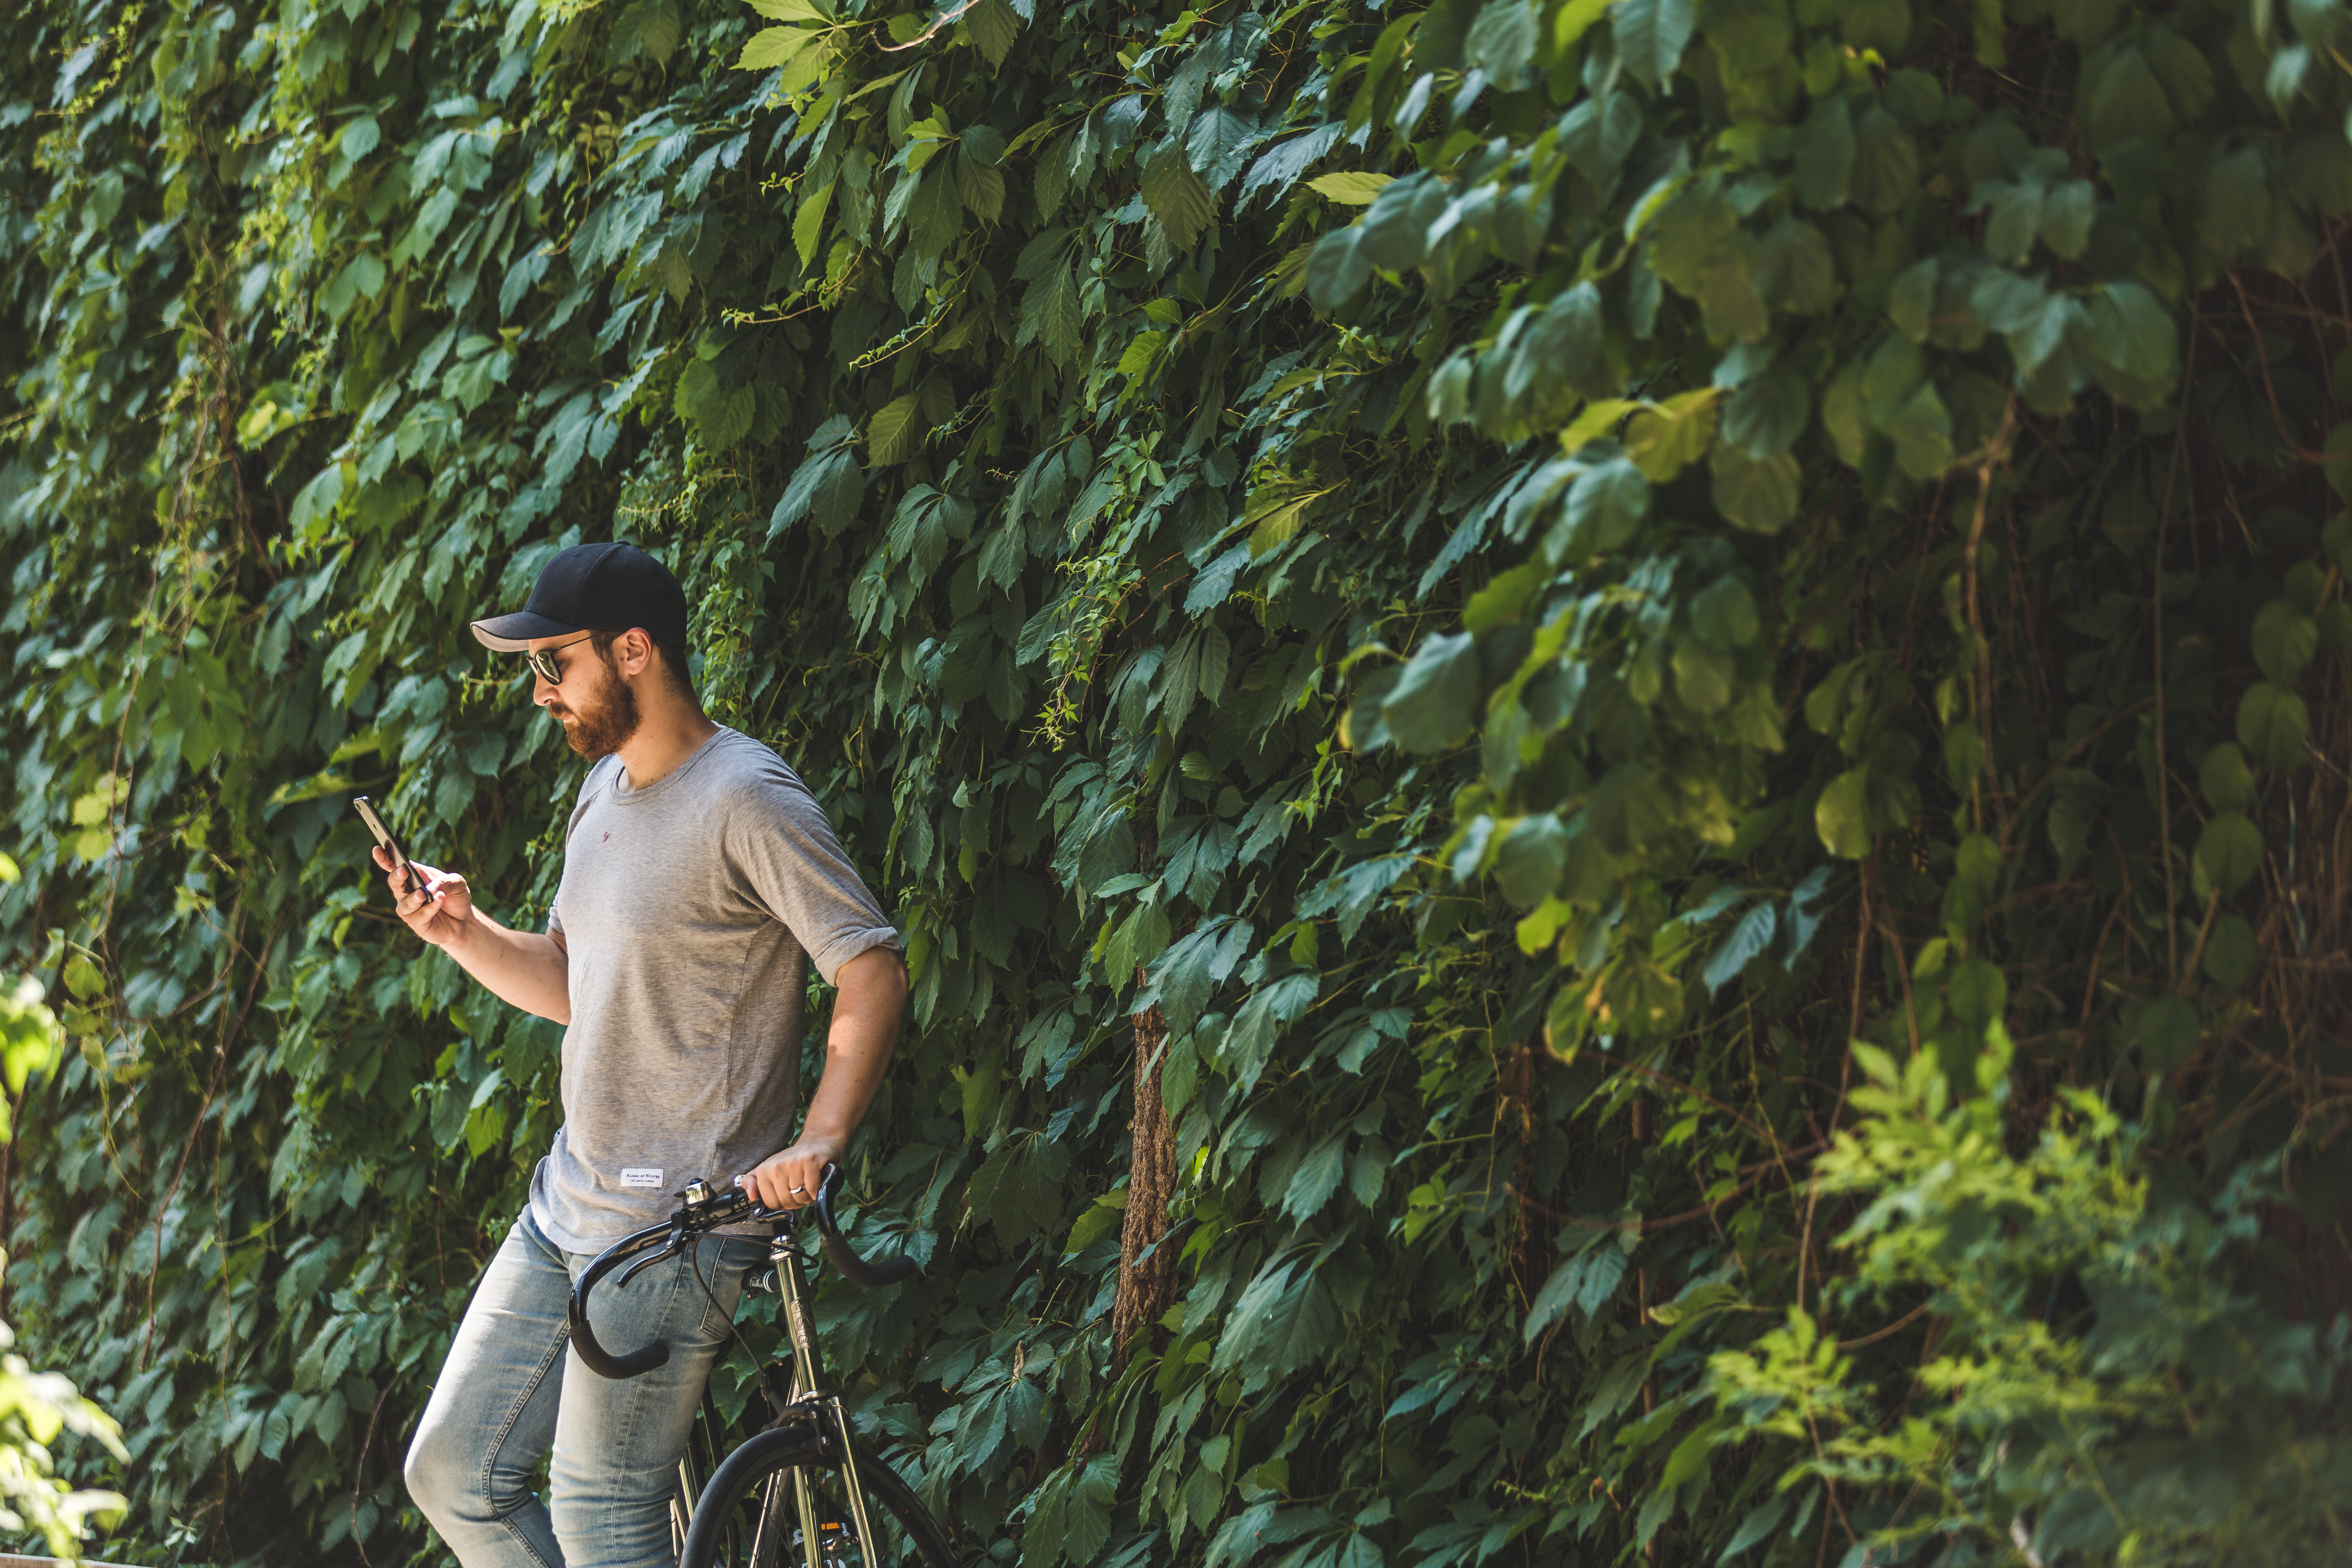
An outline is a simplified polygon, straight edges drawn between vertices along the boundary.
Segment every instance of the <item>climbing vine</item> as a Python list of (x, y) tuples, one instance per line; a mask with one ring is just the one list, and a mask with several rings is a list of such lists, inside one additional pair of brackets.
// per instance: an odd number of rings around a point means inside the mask
[(2346, 902), (2352, 465), (2347, 22), (2338, 5), (2097, 0), (1449, 0), (1406, 13), (1331, 0), (1153, 8), (896, 0), (41, 2), (0, 47), (4, 742), (0, 969), (34, 977), (76, 1048), (10, 1086), (8, 1308), (124, 1426), (127, 1462), (63, 1439), (59, 1456), (131, 1497), (123, 1560), (381, 1561), (437, 1552), (401, 1489), (397, 1455), (457, 1316), (553, 1129), (560, 1031), (499, 1005), (392, 922), (345, 797), (362, 789), (504, 919), (544, 917), (579, 765), (464, 627), (581, 539), (637, 538), (688, 582), (698, 679), (716, 716), (775, 745), (815, 789), (904, 931), (914, 989), (901, 1059), (854, 1153), (861, 1234), (925, 1262), (919, 1283), (822, 1298), (862, 1423), (975, 1548), (1030, 1568), (1455, 1568), (1486, 1562), (2333, 1562), (2346, 1531)]

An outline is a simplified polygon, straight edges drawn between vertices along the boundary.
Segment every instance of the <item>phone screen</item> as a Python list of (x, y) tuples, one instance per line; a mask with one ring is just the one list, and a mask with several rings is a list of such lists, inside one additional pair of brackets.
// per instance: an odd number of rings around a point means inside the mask
[(414, 890), (423, 891), (423, 881), (411, 865), (401, 843), (385, 824), (366, 795), (353, 797), (352, 805), (376, 840), (393, 858), (395, 869), (405, 871), (409, 887)]

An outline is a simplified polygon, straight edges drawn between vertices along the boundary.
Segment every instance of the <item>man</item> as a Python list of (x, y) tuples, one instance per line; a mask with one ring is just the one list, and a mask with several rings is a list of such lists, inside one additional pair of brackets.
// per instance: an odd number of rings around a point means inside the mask
[[(672, 1561), (667, 1503), (708, 1372), (723, 1347), (746, 1272), (764, 1258), (763, 1226), (705, 1237), (698, 1248), (591, 1302), (599, 1340), (616, 1350), (667, 1341), (667, 1364), (625, 1383), (601, 1379), (566, 1352), (570, 1280), (612, 1240), (665, 1218), (690, 1178), (732, 1176), (772, 1208), (808, 1203), (825, 1163), (840, 1161), (889, 1060), (906, 995), (896, 931), (850, 865), (814, 798), (772, 750), (707, 718), (686, 673), (686, 600), (673, 574), (634, 545), (600, 542), (562, 551), (545, 567), (521, 613), (473, 623), (476, 637), (494, 649), (526, 653), (535, 696), (592, 766), (570, 820), (559, 892), (544, 935), (501, 926), (476, 906), (462, 875), (419, 866), (424, 892), (390, 878), (403, 921), (509, 1004), (566, 1025), (560, 1084), (565, 1121), (534, 1174), (530, 1200), (478, 1286), (425, 1412), (404, 1467), (410, 1492), (466, 1568), (633, 1568)], [(807, 966), (838, 987), (822, 1079), (797, 1142), (790, 1142)], [(551, 1466), (546, 1501), (530, 1486), (541, 1458)]]

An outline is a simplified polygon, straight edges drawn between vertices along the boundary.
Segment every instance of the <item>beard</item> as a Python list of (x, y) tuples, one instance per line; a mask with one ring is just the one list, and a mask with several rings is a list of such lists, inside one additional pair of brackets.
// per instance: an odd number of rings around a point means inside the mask
[(632, 689), (620, 678), (607, 658), (603, 692), (581, 707), (556, 709), (556, 716), (563, 724), (567, 742), (576, 753), (593, 762), (614, 753), (636, 732), (642, 716)]

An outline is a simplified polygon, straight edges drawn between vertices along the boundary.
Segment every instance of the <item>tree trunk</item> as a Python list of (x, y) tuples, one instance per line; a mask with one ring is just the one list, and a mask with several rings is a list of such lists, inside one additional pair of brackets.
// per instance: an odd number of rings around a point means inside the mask
[(1132, 1149), (1128, 1203), (1124, 1213), (1118, 1284), (1112, 1318), (1116, 1364), (1124, 1368), (1136, 1332), (1165, 1312), (1173, 1295), (1174, 1256), (1155, 1251), (1147, 1259), (1140, 1256), (1167, 1234), (1167, 1210), (1175, 1184), (1173, 1133), (1160, 1093), (1160, 1054), (1168, 1035), (1164, 1016), (1156, 1005), (1134, 1016), (1134, 1085), (1130, 1127)]

